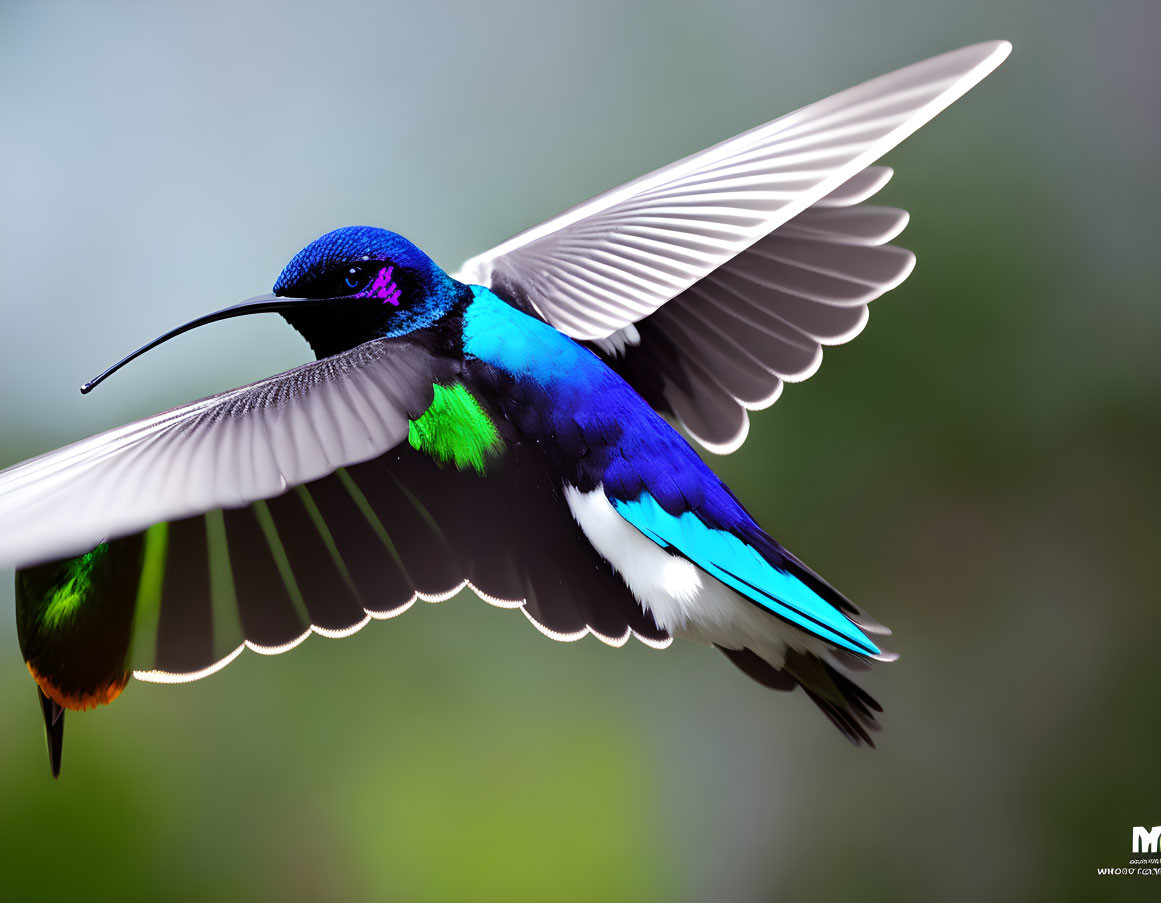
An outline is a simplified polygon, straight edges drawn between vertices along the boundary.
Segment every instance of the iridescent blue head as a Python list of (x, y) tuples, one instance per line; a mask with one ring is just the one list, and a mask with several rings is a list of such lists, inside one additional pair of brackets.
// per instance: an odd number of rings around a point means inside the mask
[(338, 229), (315, 240), (292, 258), (274, 285), (274, 294), (279, 297), (342, 301), (333, 305), (292, 307), (282, 311), (284, 317), (303, 334), (319, 357), (338, 352), (372, 338), (400, 336), (432, 325), (450, 311), (464, 292), (464, 287), (447, 276), (428, 256), (404, 237), (384, 229), (363, 226)]
[(260, 296), (189, 322), (144, 346), (80, 388), (84, 394), (128, 362), (166, 340), (209, 322), (253, 313), (278, 312), (305, 337), (319, 358), (336, 354), (373, 339), (402, 336), (434, 325), (471, 295), (467, 287), (450, 278), (431, 259), (408, 240), (385, 229), (363, 226), (342, 228), (323, 235), (294, 256), (276, 281), (273, 294)]

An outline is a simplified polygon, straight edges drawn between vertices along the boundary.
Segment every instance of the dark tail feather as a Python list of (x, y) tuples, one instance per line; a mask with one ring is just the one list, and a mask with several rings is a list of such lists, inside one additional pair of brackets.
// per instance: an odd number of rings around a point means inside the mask
[(880, 726), (875, 717), (882, 709), (878, 702), (860, 687), (829, 664), (812, 654), (788, 650), (782, 668), (776, 668), (749, 649), (728, 649), (718, 646), (719, 650), (740, 670), (761, 685), (780, 691), (790, 691), (799, 686), (848, 740), (857, 746), (864, 744), (874, 748), (875, 744), (869, 732), (879, 730)]
[(65, 709), (55, 701), (46, 696), (39, 686), (37, 690), (45, 725), (46, 737), (51, 768), (54, 779), (59, 778), (61, 767)]

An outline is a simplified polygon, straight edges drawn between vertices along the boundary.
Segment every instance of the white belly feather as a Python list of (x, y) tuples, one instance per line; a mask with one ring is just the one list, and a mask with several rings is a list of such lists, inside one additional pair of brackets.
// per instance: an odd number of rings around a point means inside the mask
[(778, 668), (784, 661), (786, 646), (821, 654), (827, 647), (822, 642), (784, 622), (738, 594), (682, 556), (672, 554), (648, 539), (614, 509), (600, 486), (587, 493), (565, 485), (565, 497), (575, 520), (598, 553), (610, 563), (645, 609), (651, 613), (657, 624), (672, 635), (729, 648), (749, 648)]

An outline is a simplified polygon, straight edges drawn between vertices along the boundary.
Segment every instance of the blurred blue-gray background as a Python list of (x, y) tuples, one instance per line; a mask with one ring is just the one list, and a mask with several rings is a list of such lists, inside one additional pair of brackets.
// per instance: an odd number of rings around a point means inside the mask
[[(143, 359), (86, 399), (75, 387), (123, 353), (184, 320), (266, 290), (292, 253), (329, 228), (366, 222), (403, 232), (447, 267), (600, 190), (854, 83), (957, 46), (1004, 36), (1016, 49), (994, 76), (887, 157), (897, 176), (881, 197), (913, 213), (901, 243), (920, 255), (913, 278), (874, 305), (870, 326), (854, 344), (830, 351), (819, 374), (755, 418), (747, 445), (714, 464), (769, 530), (887, 624), (903, 659), (867, 681), (888, 709), (878, 751), (851, 749), (805, 698), (762, 691), (705, 648), (550, 644), (522, 619), (463, 595), (337, 642), (314, 638), (281, 659), (245, 655), (224, 673), (192, 686), (133, 685), (113, 707), (69, 720), (62, 781), (50, 780), (36, 699), (7, 615), (0, 627), (0, 899), (657, 900), (1071, 900), (1144, 896), (1142, 879), (1096, 879), (1095, 868), (1128, 863), (1131, 826), (1161, 822), (1161, 674), (1157, 669), (1161, 490), (1161, 308), (1158, 303), (1161, 6), (1154, 2), (856, 2), (308, 4), (223, 0), (187, 4), (4, 2), (0, 13), (0, 466), (179, 402), (285, 369), (309, 358), (307, 346), (276, 317), (239, 319), (194, 333)], [(0, 611), (11, 607), (11, 575), (2, 574)]]

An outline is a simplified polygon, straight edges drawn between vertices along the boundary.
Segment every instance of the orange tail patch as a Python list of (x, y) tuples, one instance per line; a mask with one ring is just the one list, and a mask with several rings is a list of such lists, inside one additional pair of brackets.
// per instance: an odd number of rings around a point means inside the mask
[(38, 672), (31, 663), (27, 663), (28, 669), (42, 691), (47, 697), (66, 709), (77, 711), (82, 711), (111, 703), (118, 697), (129, 681), (130, 676), (127, 672), (119, 678), (97, 687), (80, 693), (68, 693), (61, 690), (46, 677)]

